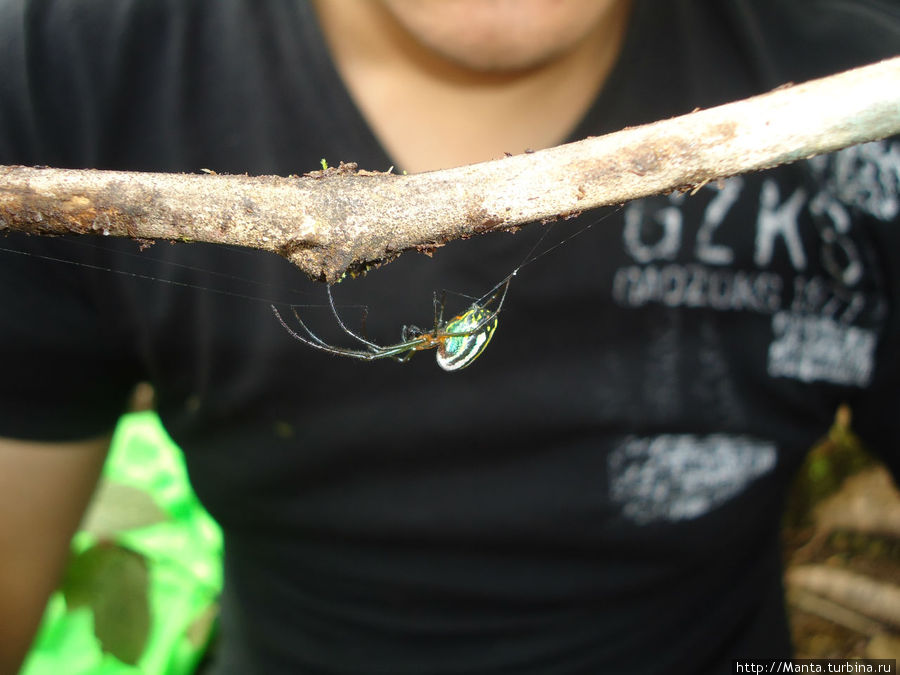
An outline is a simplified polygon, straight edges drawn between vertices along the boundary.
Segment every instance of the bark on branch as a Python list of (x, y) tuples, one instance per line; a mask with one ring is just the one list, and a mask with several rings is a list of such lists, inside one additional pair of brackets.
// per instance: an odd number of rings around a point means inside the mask
[(554, 218), (675, 189), (688, 189), (720, 178), (785, 163), (900, 133), (900, 57), (722, 106), (541, 151), (453, 169), (406, 176), (357, 170), (354, 164), (289, 178), (119, 172), (0, 166), (0, 228), (38, 234), (101, 234), (146, 239), (216, 242), (268, 250), (283, 255), (313, 279), (335, 282), (347, 271), (357, 272), (388, 261), (408, 249), (428, 250), (460, 237)]

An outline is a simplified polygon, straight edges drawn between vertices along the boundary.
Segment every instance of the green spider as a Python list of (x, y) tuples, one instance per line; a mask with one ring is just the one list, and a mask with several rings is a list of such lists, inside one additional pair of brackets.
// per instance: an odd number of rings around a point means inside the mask
[[(414, 353), (430, 349), (436, 349), (436, 359), (439, 366), (446, 371), (460, 370), (471, 364), (485, 349), (497, 328), (499, 315), (511, 281), (518, 268), (481, 300), (475, 301), (466, 311), (446, 321), (443, 320), (444, 302), (435, 296), (435, 319), (432, 331), (426, 332), (414, 326), (404, 326), (401, 333), (401, 342), (392, 345), (382, 346), (368, 340), (347, 327), (337, 311), (329, 285), (328, 294), (332, 312), (343, 331), (366, 347), (366, 349), (353, 349), (330, 345), (313, 333), (302, 320), (294, 307), (293, 313), (305, 336), (300, 334), (288, 325), (275, 306), (270, 305), (276, 318), (291, 336), (309, 346), (328, 353), (368, 361), (385, 358), (392, 358), (401, 362), (407, 361)], [(496, 302), (496, 309), (488, 308)]]

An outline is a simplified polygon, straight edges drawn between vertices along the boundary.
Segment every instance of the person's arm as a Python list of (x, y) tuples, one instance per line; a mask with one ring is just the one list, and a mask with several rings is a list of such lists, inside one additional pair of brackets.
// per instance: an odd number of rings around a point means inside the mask
[(109, 435), (76, 442), (50, 443), (0, 438), (0, 675), (15, 675), (30, 645), (50, 594), (56, 586), (68, 559), (70, 540), (79, 523), (92, 494), (109, 447)]

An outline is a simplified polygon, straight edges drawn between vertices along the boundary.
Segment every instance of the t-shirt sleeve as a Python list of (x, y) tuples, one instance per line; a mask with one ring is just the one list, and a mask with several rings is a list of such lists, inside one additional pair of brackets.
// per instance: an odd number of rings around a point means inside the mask
[(0, 436), (39, 440), (74, 440), (98, 435), (110, 431), (126, 406), (130, 391), (140, 376), (127, 326), (131, 323), (125, 316), (117, 316), (113, 304), (104, 297), (116, 295), (107, 278), (115, 275), (73, 264), (78, 260), (84, 265), (101, 252), (86, 247), (87, 256), (67, 240), (11, 235), (0, 240), (0, 338), (0, 350), (3, 372), (0, 382)]
[[(109, 432), (121, 412), (136, 377), (132, 348), (127, 345), (126, 322), (114, 302), (114, 275), (102, 273), (103, 251), (65, 238), (51, 239), (6, 232), (0, 239), (0, 356), (3, 372), (0, 382), (0, 436), (44, 440), (72, 440)], [(52, 89), (56, 83), (41, 76), (51, 62), (64, 62), (68, 50), (42, 38), (46, 24), (34, 9), (47, 3), (30, 3), (19, 0), (0, 0), (0, 57), (4, 76), (0, 77), (0, 165), (23, 164), (65, 165), (65, 149), (53, 137), (78, 133), (65, 106), (51, 110)], [(67, 69), (59, 69), (56, 77), (75, 76), (80, 66), (75, 58)]]

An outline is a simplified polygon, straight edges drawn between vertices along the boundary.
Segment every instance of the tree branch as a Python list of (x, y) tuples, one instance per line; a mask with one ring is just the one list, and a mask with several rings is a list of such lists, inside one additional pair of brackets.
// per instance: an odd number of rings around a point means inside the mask
[(430, 250), (452, 240), (535, 221), (565, 217), (589, 209), (677, 189), (689, 189), (720, 178), (785, 163), (900, 133), (900, 57), (722, 106), (541, 151), (430, 173), (403, 175), (357, 170), (353, 164), (288, 178), (144, 173), (0, 166), (0, 228), (38, 234), (99, 234), (146, 239), (216, 242), (268, 250), (286, 257), (313, 279), (335, 282), (347, 271), (358, 272), (383, 263), (410, 249)]

